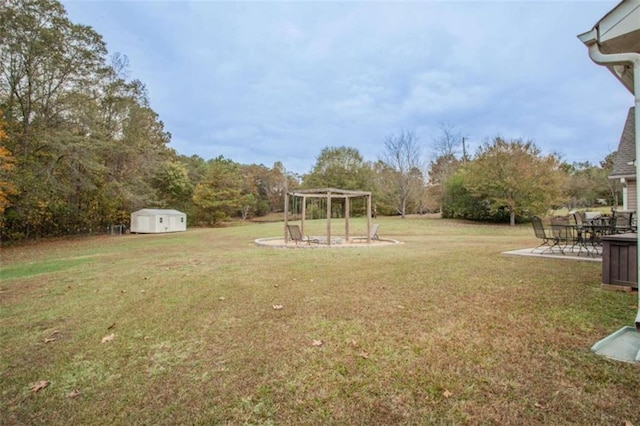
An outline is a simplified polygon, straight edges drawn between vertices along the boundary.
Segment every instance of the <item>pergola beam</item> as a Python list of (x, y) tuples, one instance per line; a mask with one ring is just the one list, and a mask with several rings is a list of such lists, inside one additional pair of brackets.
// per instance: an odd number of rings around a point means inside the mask
[(288, 233), (287, 229), (289, 213), (289, 196), (302, 198), (302, 205), (301, 230), (303, 237), (305, 233), (306, 203), (307, 198), (323, 198), (327, 200), (327, 206), (326, 213), (327, 219), (326, 230), (327, 244), (331, 246), (331, 223), (332, 199), (344, 199), (345, 237), (345, 241), (349, 241), (350, 231), (349, 223), (350, 219), (349, 209), (351, 204), (350, 199), (363, 197), (366, 199), (367, 213), (367, 243), (371, 242), (370, 236), (371, 226), (371, 197), (372, 193), (368, 191), (361, 191), (347, 190), (332, 188), (324, 188), (322, 189), (305, 189), (287, 192), (284, 205), (285, 209), (284, 227), (285, 239), (285, 243), (288, 243)]

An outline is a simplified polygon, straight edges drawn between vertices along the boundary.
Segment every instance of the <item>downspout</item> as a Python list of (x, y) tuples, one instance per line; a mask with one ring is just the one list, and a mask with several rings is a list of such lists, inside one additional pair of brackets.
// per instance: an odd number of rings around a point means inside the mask
[[(597, 27), (591, 31), (578, 37), (588, 46), (589, 56), (596, 64), (603, 65), (633, 65), (633, 91), (635, 99), (635, 145), (636, 155), (635, 157), (637, 202), (640, 202), (640, 186), (639, 182), (640, 174), (640, 78), (640, 54), (633, 52), (610, 54), (601, 53), (598, 43), (599, 38), (598, 31)], [(640, 290), (638, 293), (638, 312), (635, 321), (636, 330), (640, 333)], [(638, 276), (640, 279), (640, 250), (637, 250), (638, 256), (637, 260), (638, 270)], [(640, 247), (640, 235), (637, 243)], [(636, 212), (638, 212), (638, 205), (636, 205)]]

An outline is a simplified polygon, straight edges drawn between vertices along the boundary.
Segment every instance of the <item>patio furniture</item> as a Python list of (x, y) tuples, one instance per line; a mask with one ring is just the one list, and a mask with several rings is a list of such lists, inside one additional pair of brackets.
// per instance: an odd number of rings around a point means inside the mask
[(309, 246), (312, 242), (318, 244), (321, 242), (319, 240), (314, 238), (308, 237), (304, 237), (301, 232), (300, 227), (296, 225), (287, 224), (287, 228), (291, 239), (295, 241), (296, 245), (300, 242), (306, 242)]
[(562, 253), (562, 250), (559, 246), (560, 241), (558, 237), (554, 235), (554, 233), (549, 230), (545, 229), (541, 218), (537, 216), (533, 216), (531, 220), (534, 231), (536, 237), (542, 240), (542, 243), (531, 251), (534, 252), (544, 246), (547, 246), (541, 253), (549, 251), (553, 252), (553, 247), (558, 247)]
[(589, 223), (587, 223), (582, 212), (577, 211), (572, 213), (571, 216), (573, 218), (574, 222), (573, 226), (575, 231), (575, 240), (574, 249), (576, 244), (580, 246), (579, 255), (581, 254), (583, 247), (589, 255), (591, 253), (589, 249), (590, 241)]
[(583, 249), (590, 255), (596, 256), (600, 255), (600, 249), (602, 245), (602, 237), (612, 233), (611, 224), (612, 217), (608, 216), (604, 216), (598, 213), (593, 213), (589, 215), (592, 219), (586, 219), (585, 213), (575, 212), (570, 215), (574, 219), (574, 223), (571, 225), (574, 229), (574, 243), (571, 250), (575, 253), (575, 247), (579, 245), (578, 257), (581, 254)]
[(584, 213), (577, 211), (572, 213), (571, 212), (571, 216), (574, 220), (575, 225), (577, 228), (581, 228), (585, 223)]
[(632, 223), (633, 214), (630, 212), (615, 212), (611, 224), (612, 228), (611, 231), (612, 234), (619, 234), (633, 232), (634, 230)]
[(602, 217), (602, 213), (598, 212), (584, 212), (583, 215), (584, 220), (587, 221), (592, 221), (601, 217)]
[[(570, 224), (570, 220), (568, 216), (555, 216), (550, 219), (551, 230), (554, 236), (558, 241), (558, 246), (562, 254), (564, 254), (564, 250), (568, 248), (571, 244), (571, 252), (580, 241), (580, 240), (577, 236), (577, 230), (575, 226)], [(580, 249), (582, 249), (582, 245), (580, 245)]]
[(357, 240), (368, 240), (366, 239), (375, 240), (379, 240), (379, 238), (377, 234), (379, 228), (379, 224), (373, 224), (371, 227), (369, 234), (369, 237), (365, 236), (353, 237), (351, 241), (353, 242)]

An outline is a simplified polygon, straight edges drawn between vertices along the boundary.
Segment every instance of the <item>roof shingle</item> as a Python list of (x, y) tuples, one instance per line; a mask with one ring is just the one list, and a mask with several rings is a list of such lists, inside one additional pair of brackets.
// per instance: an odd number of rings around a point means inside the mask
[(636, 158), (635, 143), (635, 128), (634, 124), (635, 112), (635, 107), (630, 107), (628, 114), (620, 140), (612, 171), (610, 178), (635, 177), (636, 173), (636, 169), (634, 162)]

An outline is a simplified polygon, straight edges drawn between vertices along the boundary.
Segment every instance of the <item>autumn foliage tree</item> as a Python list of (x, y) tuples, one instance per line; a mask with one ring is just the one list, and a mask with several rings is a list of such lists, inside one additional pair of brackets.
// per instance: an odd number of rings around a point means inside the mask
[(170, 139), (156, 113), (150, 108), (144, 84), (136, 80), (127, 81), (125, 77), (126, 59), (117, 55), (109, 62), (105, 45), (100, 35), (91, 28), (70, 22), (63, 6), (55, 0), (6, 0), (0, 8), (0, 102), (4, 112), (6, 138), (2, 145), (3, 221), (0, 237), (11, 240), (92, 231), (114, 224), (127, 223), (130, 211), (138, 208), (162, 206), (165, 196), (172, 197), (173, 193), (163, 193), (163, 188), (154, 186), (154, 176), (161, 165), (176, 155), (166, 146)]
[(305, 175), (303, 179), (303, 186), (307, 188), (324, 188), (328, 187), (351, 190), (370, 190), (372, 186), (372, 180), (371, 167), (363, 158), (359, 151), (355, 148), (342, 146), (343, 147), (325, 147), (317, 158), (312, 170), (309, 174)]
[(607, 155), (601, 162), (599, 166), (586, 162), (581, 162), (569, 164), (563, 162), (562, 167), (566, 172), (568, 176), (565, 185), (566, 200), (565, 204), (568, 209), (583, 208), (593, 205), (598, 200), (605, 200), (609, 205), (616, 206), (622, 201), (622, 186), (618, 179), (609, 179), (609, 176), (612, 172), (615, 153)]
[(16, 194), (16, 189), (12, 182), (10, 182), (9, 177), (10, 172), (14, 169), (14, 160), (12, 154), (4, 145), (8, 138), (4, 130), (5, 126), (5, 122), (3, 118), (2, 110), (0, 110), (0, 226), (2, 223), (2, 215), (5, 209), (9, 204), (9, 196)]
[(238, 164), (229, 159), (220, 156), (207, 162), (207, 171), (203, 180), (196, 186), (193, 196), (193, 202), (200, 208), (203, 221), (207, 224), (215, 224), (228, 218), (236, 212), (242, 209), (242, 205), (245, 200), (242, 193), (243, 187), (243, 183)]
[(504, 210), (508, 215), (510, 224), (514, 225), (517, 217), (530, 217), (531, 215), (543, 213), (562, 199), (562, 189), (566, 174), (561, 170), (559, 160), (554, 155), (543, 155), (533, 142), (519, 139), (507, 140), (496, 136), (491, 142), (486, 142), (482, 144), (473, 160), (467, 163), (459, 171), (462, 185), (468, 195), (493, 214)]

